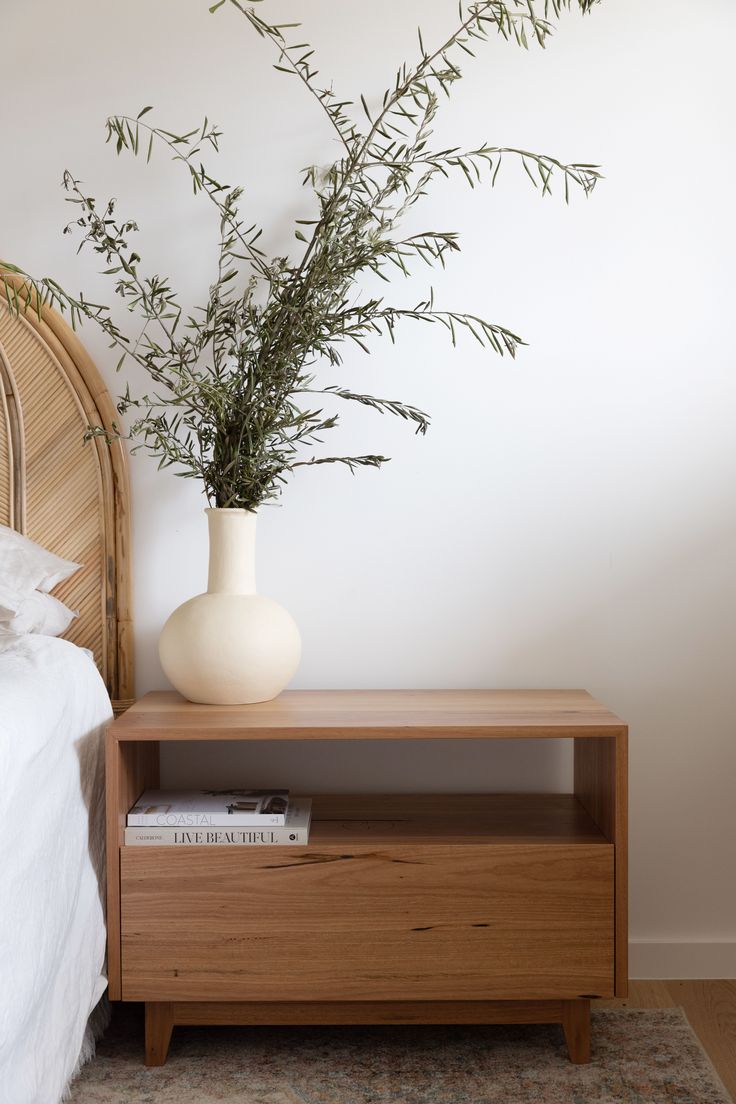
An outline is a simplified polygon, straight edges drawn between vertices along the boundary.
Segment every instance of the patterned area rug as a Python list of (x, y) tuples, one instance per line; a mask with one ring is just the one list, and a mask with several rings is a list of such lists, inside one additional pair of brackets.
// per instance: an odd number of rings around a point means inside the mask
[(70, 1104), (405, 1104), (731, 1104), (683, 1013), (679, 1009), (648, 1011), (601, 1011), (594, 1013), (593, 1056), (589, 1066), (574, 1066), (567, 1060), (559, 1027), (512, 1027), (175, 1028), (167, 1065), (152, 1070), (142, 1066), (141, 1022), (125, 1012), (98, 1045), (97, 1055), (72, 1086)]

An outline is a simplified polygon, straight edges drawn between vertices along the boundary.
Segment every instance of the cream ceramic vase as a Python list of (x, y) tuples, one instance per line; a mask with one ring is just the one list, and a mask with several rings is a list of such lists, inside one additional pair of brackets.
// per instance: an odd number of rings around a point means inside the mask
[(164, 625), (159, 642), (159, 654), (165, 674), (175, 688), (192, 702), (221, 705), (255, 703), (273, 699), (284, 689), (296, 671), (301, 655), (301, 640), (296, 624), (284, 607), (256, 592), (255, 557), (256, 514), (242, 509), (207, 509), (210, 548), (207, 592), (189, 600), (175, 610)]

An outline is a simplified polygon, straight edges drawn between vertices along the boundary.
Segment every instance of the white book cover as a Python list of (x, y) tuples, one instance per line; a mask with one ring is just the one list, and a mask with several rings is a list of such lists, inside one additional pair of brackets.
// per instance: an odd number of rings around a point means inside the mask
[(267, 827), (258, 829), (237, 827), (232, 829), (215, 827), (193, 828), (151, 827), (126, 827), (125, 832), (125, 846), (219, 846), (226, 845), (255, 846), (304, 845), (308, 843), (312, 800), (306, 798), (293, 800), (288, 807), (285, 827)]
[(289, 790), (257, 790), (236, 788), (229, 790), (207, 790), (173, 791), (145, 790), (128, 813), (127, 826), (187, 828), (225, 827), (229, 828), (252, 827), (284, 827), (288, 804)]

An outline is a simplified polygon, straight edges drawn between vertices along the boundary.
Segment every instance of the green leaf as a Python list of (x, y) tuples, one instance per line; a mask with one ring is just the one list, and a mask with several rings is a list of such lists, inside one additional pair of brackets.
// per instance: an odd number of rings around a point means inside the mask
[[(105, 135), (119, 148), (139, 153), (140, 131), (147, 131), (146, 160), (150, 162), (155, 138), (165, 145), (196, 193), (215, 208), (218, 231), (215, 268), (202, 283), (210, 286), (201, 304), (184, 315), (169, 277), (150, 272), (128, 241), (137, 224), (117, 214), (115, 203), (97, 204), (67, 172), (63, 182), (76, 216), (67, 228), (104, 268), (114, 302), (131, 322), (128, 332), (109, 306), (69, 295), (47, 278), (33, 285), (36, 306), (47, 301), (66, 311), (73, 326), (88, 320), (99, 326), (124, 369), (126, 354), (135, 365), (135, 378), (149, 377), (149, 393), (120, 396), (119, 411), (135, 415), (130, 428), (131, 450), (141, 449), (180, 476), (200, 480), (211, 506), (253, 509), (276, 498), (297, 467), (338, 463), (352, 471), (385, 463), (384, 456), (311, 456), (338, 416), (303, 407), (302, 393), (312, 391), (318, 364), (341, 370), (345, 352), (354, 342), (368, 353), (373, 335), (396, 337), (397, 322), (406, 319), (440, 325), (452, 342), (471, 336), (496, 354), (514, 357), (522, 341), (507, 329), (470, 314), (436, 309), (432, 288), (413, 310), (392, 307), (363, 285), (363, 277), (378, 276), (386, 288), (397, 271), (410, 278), (415, 261), (443, 265), (459, 247), (454, 233), (429, 230), (405, 237), (398, 225), (430, 190), (433, 179), (463, 173), (472, 188), (486, 171), (494, 184), (504, 155), (522, 158), (523, 167), (543, 193), (551, 189), (553, 174), (562, 172), (566, 199), (573, 183), (589, 194), (600, 175), (596, 167), (562, 162), (523, 150), (480, 145), (466, 152), (457, 145), (434, 151), (431, 137), (441, 91), (449, 96), (461, 74), (457, 61), (465, 62), (494, 31), (522, 46), (545, 41), (550, 23), (534, 17), (534, 0), (475, 0), (459, 6), (460, 25), (441, 47), (426, 46), (419, 31), (419, 59), (401, 66), (371, 113), (364, 95), (359, 103), (371, 126), (366, 136), (351, 119), (353, 104), (316, 82), (318, 72), (311, 45), (291, 40), (289, 24), (270, 24), (255, 14), (255, 0), (229, 0), (274, 54), (275, 69), (297, 77), (342, 145), (331, 165), (302, 170), (313, 199), (307, 218), (296, 219), (295, 238), (306, 245), (298, 261), (263, 252), (260, 227), (238, 213), (244, 189), (219, 182), (202, 160), (207, 150), (217, 151), (221, 132), (208, 122), (182, 133), (153, 128), (144, 121), (153, 107), (145, 106), (138, 115), (108, 118)], [(409, 405), (336, 387), (319, 389), (377, 412), (402, 418), (424, 433), (429, 416)], [(555, 16), (575, 0), (541, 0), (537, 7)], [(4, 288), (15, 309), (26, 310), (26, 292)], [(227, 0), (217, 0), (209, 9), (216, 12)], [(579, 0), (587, 10), (594, 0)]]

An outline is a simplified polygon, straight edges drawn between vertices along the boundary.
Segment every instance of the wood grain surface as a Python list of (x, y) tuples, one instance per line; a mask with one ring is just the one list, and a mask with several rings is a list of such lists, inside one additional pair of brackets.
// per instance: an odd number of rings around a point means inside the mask
[(487, 843), (491, 842), (606, 843), (606, 836), (573, 794), (502, 794), (461, 794), (318, 795), (313, 798), (313, 811), (309, 846), (340, 842), (346, 844), (379, 842), (386, 844), (401, 842)]
[(628, 732), (624, 731), (616, 735), (574, 740), (574, 793), (609, 841), (615, 845), (616, 954), (616, 996), (626, 997), (628, 978)]
[(288, 739), (297, 740), (418, 739), (560, 738), (567, 736), (614, 736), (627, 730), (623, 722), (583, 690), (413, 690), (323, 691), (286, 691), (271, 701), (247, 706), (209, 706), (190, 703), (174, 692), (154, 692), (146, 695), (117, 720), (112, 730), (117, 740)]
[(575, 998), (613, 994), (613, 847), (608, 844), (421, 843), (331, 844), (285, 848), (123, 848), (121, 858), (122, 993), (125, 1000), (463, 1000)]
[(271, 1025), (428, 1024), (562, 1023), (564, 1001), (526, 1001), (450, 1001), (432, 1002), (420, 1001), (372, 1002), (367, 1001), (303, 1002), (211, 1002), (189, 1001), (171, 1003), (171, 1015), (176, 1025)]
[(107, 875), (107, 953), (108, 995), (111, 1000), (118, 1000), (122, 998), (120, 923), (120, 858), (127, 813), (144, 788), (155, 788), (159, 783), (159, 768), (158, 745), (147, 743), (133, 743), (122, 745), (113, 740), (109, 728), (106, 737), (106, 853)]

